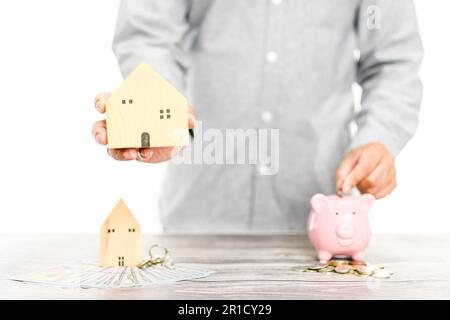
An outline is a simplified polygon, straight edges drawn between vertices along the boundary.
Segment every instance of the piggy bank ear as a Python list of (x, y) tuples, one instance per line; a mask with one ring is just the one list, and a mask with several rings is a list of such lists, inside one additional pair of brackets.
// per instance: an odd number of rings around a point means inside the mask
[(367, 212), (370, 210), (375, 200), (374, 196), (370, 194), (363, 194), (360, 199), (360, 203), (364, 211)]
[(317, 194), (312, 197), (310, 202), (313, 209), (317, 212), (321, 212), (329, 209), (328, 199), (325, 195), (321, 194)]

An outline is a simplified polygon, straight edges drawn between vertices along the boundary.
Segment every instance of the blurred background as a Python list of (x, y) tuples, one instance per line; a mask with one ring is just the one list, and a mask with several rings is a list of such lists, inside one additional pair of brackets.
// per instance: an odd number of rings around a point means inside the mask
[[(122, 80), (111, 46), (116, 17), (119, 4), (118, 0), (73, 1), (41, 0), (1, 0), (0, 5), (0, 142), (0, 233), (96, 233), (119, 197), (123, 198), (140, 222), (144, 232), (153, 233), (161, 231), (158, 215), (158, 197), (165, 168), (164, 164), (151, 165), (134, 162), (115, 162), (107, 155), (105, 148), (96, 144), (91, 136), (91, 124), (102, 117), (93, 108), (93, 99), (98, 92), (115, 90)], [(371, 214), (373, 233), (450, 233), (450, 212), (447, 200), (450, 196), (450, 143), (450, 105), (448, 101), (450, 65), (450, 42), (447, 35), (450, 30), (450, 1), (415, 0), (424, 47), (425, 57), (421, 73), (425, 88), (420, 125), (416, 135), (397, 158), (398, 188), (391, 196), (377, 202)]]

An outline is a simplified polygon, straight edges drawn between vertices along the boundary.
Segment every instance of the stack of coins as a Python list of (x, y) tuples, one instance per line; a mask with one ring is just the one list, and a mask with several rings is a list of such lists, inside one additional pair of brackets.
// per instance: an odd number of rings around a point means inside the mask
[(363, 276), (372, 276), (372, 277), (385, 279), (389, 278), (394, 274), (388, 268), (387, 266), (379, 264), (375, 265), (369, 264), (363, 261), (335, 260), (331, 260), (327, 263), (307, 266), (295, 267), (292, 269), (295, 271), (309, 272), (330, 273), (334, 273), (350, 275)]

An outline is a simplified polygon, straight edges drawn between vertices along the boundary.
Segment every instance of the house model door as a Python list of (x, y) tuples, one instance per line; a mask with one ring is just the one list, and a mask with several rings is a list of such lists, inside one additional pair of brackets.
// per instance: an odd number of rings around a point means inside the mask
[(141, 146), (142, 148), (146, 147), (150, 147), (150, 136), (148, 132), (143, 132), (141, 135)]
[(121, 267), (125, 266), (125, 257), (123, 256), (119, 256), (118, 259), (118, 266), (123, 266)]

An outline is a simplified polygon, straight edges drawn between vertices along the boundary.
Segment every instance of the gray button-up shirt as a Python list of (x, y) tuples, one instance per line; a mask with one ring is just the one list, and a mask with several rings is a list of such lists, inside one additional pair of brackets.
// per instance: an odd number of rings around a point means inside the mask
[[(407, 0), (122, 0), (113, 47), (125, 77), (141, 62), (146, 62), (187, 95), (196, 112), (197, 119), (202, 121), (202, 131), (215, 127), (223, 132), (226, 128), (279, 128), (279, 169), (276, 175), (264, 175), (263, 167), (253, 164), (241, 165), (169, 164), (160, 204), (162, 222), (167, 231), (241, 232), (256, 231), (301, 231), (305, 229), (310, 197), (317, 192), (335, 193), (334, 175), (340, 161), (350, 148), (376, 141), (382, 142), (396, 155), (412, 136), (417, 126), (421, 95), (421, 83), (417, 75), (423, 52), (412, 1)], [(354, 82), (362, 87), (361, 110), (355, 107), (352, 89)], [(348, 130), (351, 122), (357, 122), (358, 130), (353, 136)], [(202, 140), (198, 131), (195, 140)]]

